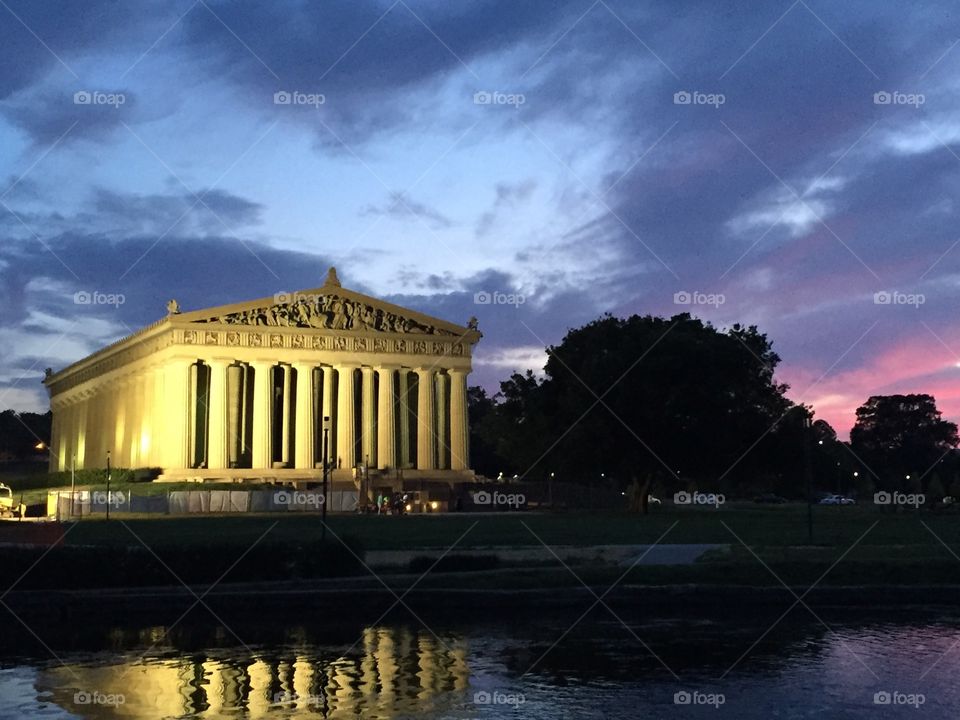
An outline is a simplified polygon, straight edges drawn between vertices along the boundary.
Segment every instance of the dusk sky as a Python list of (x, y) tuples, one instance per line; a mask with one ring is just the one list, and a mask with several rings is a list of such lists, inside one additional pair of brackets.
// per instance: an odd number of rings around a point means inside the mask
[[(603, 313), (668, 315), (688, 311), (719, 326), (757, 324), (783, 359), (778, 375), (794, 401), (808, 403), (846, 438), (857, 406), (874, 394), (932, 392), (949, 419), (960, 420), (960, 89), (958, 16), (956, 3), (794, 2), (479, 1), (215, 2), (0, 1), (0, 408), (47, 410), (42, 369), (62, 367), (164, 315), (171, 297), (187, 311), (321, 285), (329, 265), (336, 265), (343, 285), (462, 324), (475, 314), (483, 331), (470, 381), (492, 390), (514, 370), (543, 368), (544, 346)], [(121, 296), (122, 304), (77, 304), (78, 293)], [(477, 303), (477, 293), (488, 293), (513, 303)]]

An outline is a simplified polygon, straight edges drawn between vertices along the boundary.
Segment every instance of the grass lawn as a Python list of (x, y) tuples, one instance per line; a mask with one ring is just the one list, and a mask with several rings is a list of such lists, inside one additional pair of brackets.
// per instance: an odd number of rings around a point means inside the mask
[[(719, 510), (656, 508), (647, 516), (613, 512), (412, 515), (400, 517), (329, 515), (328, 526), (334, 535), (355, 537), (369, 550), (430, 548), (502, 546), (571, 545), (669, 543), (723, 543), (742, 549), (741, 541), (752, 547), (768, 549), (805, 545), (807, 537), (805, 505), (766, 506), (728, 504)], [(116, 516), (124, 522), (85, 518), (68, 534), (68, 544), (109, 545), (137, 543), (134, 534), (150, 545), (185, 546), (196, 544), (248, 545), (267, 532), (272, 541), (300, 543), (318, 539), (322, 531), (319, 514), (268, 514), (239, 516), (145, 517)], [(925, 510), (899, 513), (884, 512), (872, 506), (840, 507), (814, 507), (814, 544), (828, 553), (832, 549), (844, 551), (866, 532), (858, 547), (903, 547), (914, 553), (948, 553), (937, 537), (960, 552), (960, 515)]]
[[(434, 557), (456, 543), (457, 549), (491, 546), (539, 546), (541, 540), (553, 548), (564, 545), (628, 544), (665, 543), (720, 543), (729, 549), (712, 551), (695, 564), (672, 566), (637, 566), (620, 582), (643, 585), (696, 584), (779, 586), (781, 582), (806, 588), (825, 575), (821, 585), (919, 585), (960, 584), (960, 562), (943, 543), (960, 554), (960, 516), (926, 511), (903, 513), (882, 512), (874, 507), (814, 507), (815, 545), (806, 545), (806, 506), (762, 507), (729, 505), (718, 511), (667, 508), (657, 509), (647, 517), (618, 513), (589, 512), (564, 514), (454, 515), (388, 517), (331, 515), (327, 520), (332, 535), (357, 539), (368, 550), (432, 548)], [(262, 515), (171, 518), (124, 518), (122, 522), (84, 519), (68, 534), (67, 544), (117, 546), (140, 544), (138, 538), (162, 555), (165, 549), (222, 547), (230, 556), (239, 556), (260, 537), (262, 543), (296, 546), (318, 541), (322, 530), (319, 515)], [(578, 586), (581, 580), (601, 586), (613, 584), (626, 569), (582, 561), (569, 563), (576, 577), (549, 555), (543, 564), (520, 571), (505, 569), (465, 576), (432, 571), (421, 587), (532, 588)], [(566, 561), (562, 548), (556, 553)]]
[[(960, 512), (941, 507), (897, 512), (871, 505), (813, 507), (814, 544), (807, 544), (807, 508), (803, 503), (772, 506), (733, 501), (717, 509), (655, 505), (647, 516), (611, 511), (547, 513), (409, 515), (404, 517), (331, 514), (328, 518), (329, 540), (348, 538), (367, 550), (423, 550), (434, 557), (448, 549), (473, 549), (497, 546), (578, 546), (663, 543), (668, 544), (709, 543), (727, 546), (723, 551), (712, 551), (692, 565), (679, 566), (638, 566), (621, 581), (638, 584), (737, 584), (779, 586), (780, 579), (792, 585), (809, 586), (826, 573), (822, 585), (871, 585), (960, 584), (960, 529)], [(66, 536), (66, 545), (119, 549), (145, 544), (161, 555), (222, 548), (226, 557), (237, 558), (256, 543), (284, 550), (317, 545), (323, 531), (319, 514), (278, 513), (176, 517), (116, 515), (109, 523), (99, 516), (77, 522)], [(581, 581), (550, 556), (544, 564), (521, 572), (508, 567), (467, 576), (433, 571), (422, 586), (463, 586), (511, 588), (577, 586)], [(579, 577), (598, 586), (614, 583), (625, 569), (582, 560), (572, 565)], [(194, 484), (114, 483), (113, 489), (144, 495), (198, 487)], [(35, 503), (46, 498), (45, 486), (24, 491)], [(0, 542), (11, 528), (0, 522)], [(98, 485), (83, 489), (106, 489)]]

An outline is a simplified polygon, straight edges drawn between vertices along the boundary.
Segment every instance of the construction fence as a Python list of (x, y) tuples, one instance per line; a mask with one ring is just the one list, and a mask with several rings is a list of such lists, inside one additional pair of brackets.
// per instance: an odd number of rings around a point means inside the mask
[(328, 512), (349, 512), (357, 510), (358, 491), (334, 491), (327, 494), (314, 490), (270, 489), (266, 490), (203, 490), (173, 491), (158, 495), (136, 495), (122, 491), (52, 491), (48, 493), (47, 512), (49, 517), (61, 520), (94, 515), (106, 514), (108, 508), (111, 513), (159, 514), (185, 515), (189, 514), (267, 512), (321, 512), (326, 503)]

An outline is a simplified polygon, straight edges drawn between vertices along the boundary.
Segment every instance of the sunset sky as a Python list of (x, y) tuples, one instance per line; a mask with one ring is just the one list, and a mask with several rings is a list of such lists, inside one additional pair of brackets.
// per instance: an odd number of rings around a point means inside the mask
[[(470, 382), (492, 389), (513, 370), (542, 368), (545, 346), (604, 312), (667, 315), (688, 311), (723, 328), (735, 322), (759, 325), (783, 360), (777, 377), (846, 437), (856, 407), (873, 394), (932, 392), (949, 419), (960, 420), (960, 57), (956, 3), (793, 2), (482, 1), (258, 2), (174, 1), (161, 3), (0, 1), (0, 408), (46, 410), (43, 367), (58, 369), (164, 315), (170, 297), (189, 310), (321, 285), (328, 265), (336, 265), (344, 285), (463, 324), (475, 314), (483, 332)], [(78, 292), (122, 296), (123, 304), (77, 304)], [(517, 302), (478, 304), (478, 292)]]

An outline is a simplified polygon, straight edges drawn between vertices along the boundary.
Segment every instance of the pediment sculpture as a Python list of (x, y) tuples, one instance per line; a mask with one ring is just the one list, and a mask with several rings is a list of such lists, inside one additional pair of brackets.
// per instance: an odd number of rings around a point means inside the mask
[(408, 334), (419, 334), (456, 336), (454, 332), (388, 311), (374, 305), (353, 300), (334, 294), (294, 294), (288, 302), (245, 310), (205, 319), (199, 322), (254, 326), (289, 327), (342, 330), (364, 330)]

